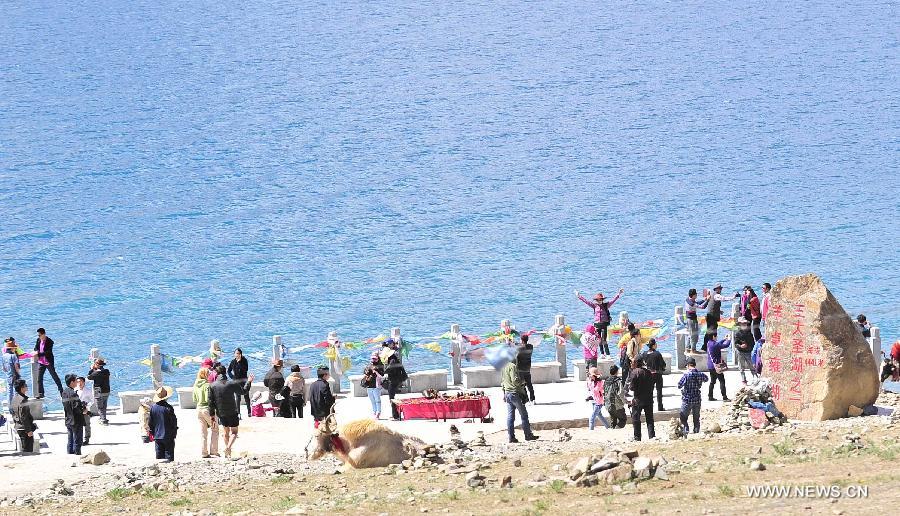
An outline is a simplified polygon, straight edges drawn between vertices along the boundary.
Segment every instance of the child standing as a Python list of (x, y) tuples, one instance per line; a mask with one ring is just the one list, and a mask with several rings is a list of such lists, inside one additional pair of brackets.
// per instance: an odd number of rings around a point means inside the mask
[(589, 421), (589, 429), (593, 431), (595, 424), (595, 420), (599, 417), (605, 428), (609, 428), (609, 423), (603, 415), (602, 410), (604, 406), (604, 381), (601, 377), (596, 367), (592, 367), (589, 371), (588, 380), (587, 378), (588, 387), (591, 393), (593, 401), (593, 411)]

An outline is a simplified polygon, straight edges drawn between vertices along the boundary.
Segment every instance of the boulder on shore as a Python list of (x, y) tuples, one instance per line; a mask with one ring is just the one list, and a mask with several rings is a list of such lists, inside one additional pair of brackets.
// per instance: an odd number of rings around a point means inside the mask
[(850, 405), (861, 407), (874, 403), (878, 395), (880, 384), (873, 354), (867, 342), (849, 316), (817, 275), (789, 276), (778, 281), (772, 290), (766, 324), (766, 343), (763, 349), (763, 375), (772, 380), (772, 393), (775, 404), (788, 418), (810, 421), (830, 420), (847, 416)]

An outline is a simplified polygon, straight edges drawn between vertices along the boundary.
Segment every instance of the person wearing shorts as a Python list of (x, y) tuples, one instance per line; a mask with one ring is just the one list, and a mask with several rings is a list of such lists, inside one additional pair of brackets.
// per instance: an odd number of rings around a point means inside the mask
[(232, 449), (238, 435), (239, 417), (239, 407), (237, 403), (238, 395), (249, 390), (254, 377), (251, 373), (246, 380), (227, 380), (225, 366), (219, 365), (216, 369), (216, 381), (210, 385), (208, 410), (210, 417), (218, 417), (219, 426), (223, 429), (224, 457), (231, 458)]

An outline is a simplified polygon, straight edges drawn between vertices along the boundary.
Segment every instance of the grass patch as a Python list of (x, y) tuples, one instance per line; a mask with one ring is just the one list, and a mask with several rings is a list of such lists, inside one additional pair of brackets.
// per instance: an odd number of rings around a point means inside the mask
[(282, 475), (284, 474), (273, 477), (270, 482), (275, 485), (290, 483), (294, 478), (290, 475)]
[(164, 497), (165, 493), (155, 488), (145, 488), (140, 492), (142, 496), (146, 498), (157, 499)]
[(173, 507), (182, 507), (191, 505), (192, 501), (186, 497), (182, 497), (175, 500), (169, 501), (169, 505)]
[(283, 511), (287, 510), (291, 508), (295, 505), (295, 498), (288, 496), (281, 498), (276, 502), (272, 505), (273, 510), (278, 511)]
[(550, 488), (556, 493), (561, 493), (566, 484), (567, 483), (562, 480), (558, 479), (554, 479), (549, 485)]
[(718, 492), (722, 495), (726, 497), (733, 497), (736, 495), (735, 492), (730, 486), (726, 485), (719, 485), (718, 488)]
[(114, 501), (120, 501), (129, 496), (133, 494), (133, 490), (126, 488), (114, 488), (106, 493), (106, 496), (110, 499)]
[(777, 455), (784, 456), (792, 455), (795, 449), (796, 443), (793, 439), (785, 438), (781, 441), (772, 444), (773, 448)]
[(539, 511), (540, 512), (544, 512), (548, 510), (550, 505), (548, 501), (542, 500), (537, 500), (534, 504), (535, 510)]
[(459, 500), (460, 496), (459, 497), (459, 492), (455, 490), (451, 490), (446, 492), (445, 495), (448, 499), (452, 501), (456, 501)]

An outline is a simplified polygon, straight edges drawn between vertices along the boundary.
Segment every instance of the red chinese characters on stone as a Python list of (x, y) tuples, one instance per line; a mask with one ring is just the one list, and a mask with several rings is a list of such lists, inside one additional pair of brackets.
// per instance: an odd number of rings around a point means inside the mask
[(783, 318), (783, 305), (775, 305), (771, 307), (770, 306), (770, 310), (767, 316), (767, 319), (771, 319), (776, 320)]
[(778, 384), (773, 384), (771, 390), (773, 399), (776, 401), (780, 401), (781, 399), (781, 386)]
[(805, 348), (803, 339), (792, 339), (792, 346), (791, 350), (793, 355), (798, 355), (803, 353)]
[(790, 370), (797, 373), (803, 373), (804, 367), (804, 362), (803, 357), (799, 356), (793, 356), (791, 362), (791, 366)]
[(791, 383), (789, 391), (789, 401), (801, 401), (802, 397), (802, 392), (801, 385), (802, 379), (798, 376), (791, 378)]
[(781, 373), (781, 360), (779, 356), (768, 357), (767, 361), (766, 368), (770, 371), (774, 373)]
[(772, 332), (771, 339), (769, 343), (773, 346), (778, 346), (781, 344), (781, 340), (782, 336), (780, 332), (776, 330)]

